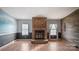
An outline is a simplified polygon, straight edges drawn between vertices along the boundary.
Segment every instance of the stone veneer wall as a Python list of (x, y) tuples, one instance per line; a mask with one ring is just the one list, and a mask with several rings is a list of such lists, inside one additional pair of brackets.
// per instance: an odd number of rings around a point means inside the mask
[(74, 12), (63, 19), (62, 20), (62, 36), (66, 41), (67, 42), (66, 45), (68, 42), (71, 43), (72, 46), (78, 46), (79, 48), (79, 9), (75, 11)]

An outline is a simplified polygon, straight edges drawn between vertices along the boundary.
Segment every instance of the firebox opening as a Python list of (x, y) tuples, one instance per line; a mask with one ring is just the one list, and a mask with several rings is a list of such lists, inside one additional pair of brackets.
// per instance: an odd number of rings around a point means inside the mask
[(35, 30), (35, 39), (37, 40), (41, 39), (45, 39), (45, 31), (43, 30)]

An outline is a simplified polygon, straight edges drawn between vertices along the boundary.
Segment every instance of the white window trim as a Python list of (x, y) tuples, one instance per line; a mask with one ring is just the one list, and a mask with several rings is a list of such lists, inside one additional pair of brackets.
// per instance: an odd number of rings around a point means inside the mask
[[(57, 28), (55, 29), (51, 29), (50, 27), (50, 25), (52, 25), (51, 23), (49, 26), (50, 31), (50, 35), (51, 35), (51, 31), (52, 30), (56, 30), (56, 34), (57, 36)], [(54, 34), (52, 34), (52, 35), (56, 35)], [(57, 25), (57, 24), (56, 23), (56, 25)]]
[[(22, 35), (28, 35), (29, 33), (28, 33), (28, 27), (29, 27), (28, 24), (24, 24), (24, 25), (27, 25), (28, 26), (27, 29), (23, 29), (23, 24), (22, 24)], [(26, 30), (27, 31), (27, 33), (24, 33), (24, 31)], [(25, 30), (23, 31), (23, 30)]]

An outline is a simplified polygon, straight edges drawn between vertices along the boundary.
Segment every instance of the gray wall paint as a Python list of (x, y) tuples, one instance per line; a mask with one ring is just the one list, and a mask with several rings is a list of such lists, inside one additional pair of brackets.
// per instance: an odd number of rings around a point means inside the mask
[(2, 10), (0, 10), (0, 46), (2, 46), (14, 40), (15, 39), (16, 27), (16, 23), (15, 19), (10, 16)]
[[(22, 24), (24, 23), (29, 25), (29, 32), (32, 32), (32, 20), (17, 20), (17, 25), (18, 29), (17, 27), (17, 32), (20, 32), (21, 34), (22, 30)], [(61, 32), (61, 27), (60, 20), (47, 20), (48, 26), (50, 25), (48, 24), (53, 24), (54, 23), (58, 24), (58, 32)]]
[(52, 24), (57, 24), (58, 26), (58, 32), (61, 32), (61, 21), (59, 20), (48, 20), (47, 22), (48, 24), (47, 25), (49, 29), (49, 25)]
[(18, 29), (17, 27), (17, 32), (20, 32), (21, 34), (22, 30), (22, 24), (28, 24), (29, 28), (29, 32), (32, 32), (32, 21), (30, 20), (17, 20), (17, 25)]
[(13, 34), (4, 35), (0, 36), (0, 47), (7, 44), (15, 39), (16, 39), (16, 38), (15, 34), (11, 33)]
[(79, 48), (79, 9), (77, 10), (68, 16), (64, 18), (62, 24), (63, 22), (62, 30), (63, 28), (63, 33), (62, 31), (63, 35), (63, 38), (65, 38), (67, 42), (73, 43), (70, 45), (77, 45)]

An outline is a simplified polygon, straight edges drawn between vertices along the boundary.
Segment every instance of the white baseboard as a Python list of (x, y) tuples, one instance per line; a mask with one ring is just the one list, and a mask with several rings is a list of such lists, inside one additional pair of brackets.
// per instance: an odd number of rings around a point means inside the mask
[(5, 45), (1, 47), (0, 48), (1, 49), (2, 49), (8, 46), (9, 45), (13, 44), (15, 41), (14, 39), (13, 41), (12, 41)]

